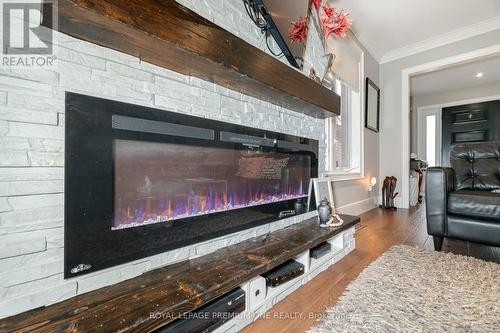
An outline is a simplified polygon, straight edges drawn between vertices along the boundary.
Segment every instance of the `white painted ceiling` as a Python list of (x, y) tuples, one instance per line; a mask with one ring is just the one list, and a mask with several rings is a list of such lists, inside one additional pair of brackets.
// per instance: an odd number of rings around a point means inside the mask
[[(500, 56), (495, 57), (451, 67), (412, 77), (410, 83), (412, 96), (416, 96), (421, 95), (474, 87), (494, 83), (500, 83)], [(484, 73), (480, 79), (476, 77), (476, 73)]]
[(464, 30), (465, 26), (470, 34), (482, 29), (500, 29), (500, 0), (327, 0), (330, 4), (340, 9), (347, 9), (353, 22), (353, 31), (359, 39), (377, 60), (384, 62), (384, 58), (391, 58), (403, 48), (415, 47), (432, 39), (436, 42), (449, 40), (453, 38), (460, 38), (459, 30)]

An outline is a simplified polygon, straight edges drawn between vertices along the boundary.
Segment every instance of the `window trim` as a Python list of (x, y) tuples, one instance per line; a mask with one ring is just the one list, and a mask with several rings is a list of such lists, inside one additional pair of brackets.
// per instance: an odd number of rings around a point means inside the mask
[[(359, 89), (360, 103), (360, 156), (360, 168), (351, 172), (339, 171), (327, 170), (322, 174), (326, 177), (328, 177), (334, 182), (348, 181), (364, 179), (365, 175), (365, 163), (364, 148), (365, 144), (364, 139), (365, 126), (364, 128), (365, 106), (364, 100), (365, 98), (365, 86), (366, 82), (363, 79), (365, 75), (365, 53), (366, 52), (362, 51), (361, 56), (361, 60), (359, 66), (360, 85)], [(328, 147), (330, 143), (330, 133), (327, 133), (327, 151), (329, 150)], [(332, 165), (331, 156), (329, 155), (326, 157), (329, 159), (328, 164), (330, 166)], [(325, 126), (327, 131), (329, 126)]]
[(337, 182), (348, 181), (364, 179), (364, 173), (359, 172), (353, 173), (349, 173), (339, 172), (335, 173), (331, 172), (325, 172), (323, 177), (326, 177), (330, 178), (333, 182)]

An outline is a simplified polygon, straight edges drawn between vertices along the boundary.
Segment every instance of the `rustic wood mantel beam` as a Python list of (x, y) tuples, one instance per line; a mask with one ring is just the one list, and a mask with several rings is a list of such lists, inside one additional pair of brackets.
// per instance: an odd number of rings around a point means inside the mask
[(233, 90), (318, 118), (326, 118), (339, 114), (340, 104), (340, 97), (301, 73), (202, 17), (194, 12), (172, 0), (59, 0), (58, 5), (58, 30), (71, 36), (138, 57), (144, 61), (187, 75), (213, 82)]

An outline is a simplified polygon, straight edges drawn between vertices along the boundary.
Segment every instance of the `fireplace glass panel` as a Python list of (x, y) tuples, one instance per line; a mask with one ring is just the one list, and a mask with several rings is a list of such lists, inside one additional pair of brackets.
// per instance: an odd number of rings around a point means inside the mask
[(311, 173), (311, 157), (307, 155), (257, 151), (256, 150), (195, 146), (181, 144), (161, 143), (125, 140), (114, 140), (114, 212), (112, 230), (116, 230), (157, 223), (167, 223), (174, 220), (209, 214), (306, 197)]

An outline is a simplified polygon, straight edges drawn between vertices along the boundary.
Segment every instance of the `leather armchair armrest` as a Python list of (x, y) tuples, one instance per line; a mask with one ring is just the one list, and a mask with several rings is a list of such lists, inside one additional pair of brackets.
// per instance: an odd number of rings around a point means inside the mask
[(425, 189), (426, 197), (426, 205), (427, 227), (428, 234), (443, 237), (447, 235), (447, 205), (448, 193), (454, 190), (455, 186), (454, 181), (454, 172), (452, 168), (442, 167), (432, 167), (427, 170)]

